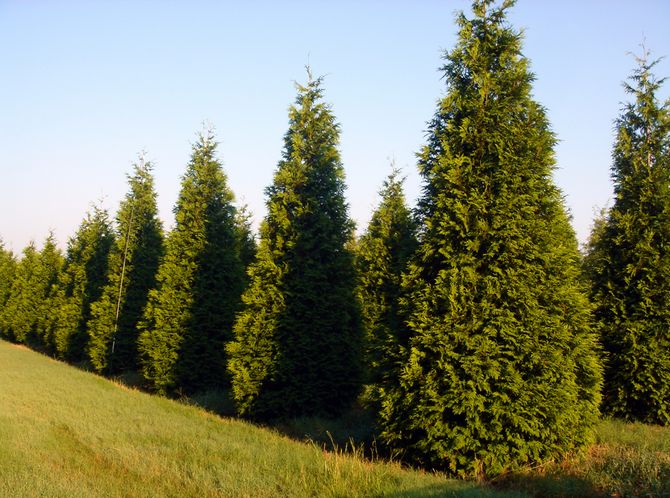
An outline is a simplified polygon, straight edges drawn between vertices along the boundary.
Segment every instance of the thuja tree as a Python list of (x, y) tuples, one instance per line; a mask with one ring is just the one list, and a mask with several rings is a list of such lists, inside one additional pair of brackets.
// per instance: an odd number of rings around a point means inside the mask
[(105, 285), (98, 300), (91, 305), (91, 318), (88, 324), (89, 337), (87, 351), (92, 366), (99, 372), (112, 373), (124, 370), (133, 370), (137, 368), (137, 325), (141, 318), (150, 290), (155, 286), (157, 269), (163, 250), (162, 225), (157, 215), (156, 198), (152, 173), (152, 164), (140, 156), (139, 162), (134, 165), (134, 173), (128, 177), (129, 191), (120, 205), (116, 220), (115, 242), (110, 251)]
[(264, 418), (316, 414), (338, 414), (348, 407), (359, 391), (360, 373), (359, 353), (361, 338), (360, 320), (355, 297), (352, 254), (345, 247), (352, 236), (353, 225), (344, 198), (344, 173), (338, 149), (339, 128), (329, 106), (322, 101), (321, 79), (313, 79), (310, 73), (307, 85), (299, 86), (296, 102), (289, 110), (289, 128), (284, 138), (284, 149), (271, 186), (266, 190), (268, 214), (261, 227), (258, 254), (249, 271), (250, 285), (243, 297), (245, 308), (238, 316), (234, 329), (235, 337), (228, 350), (233, 395), (240, 413), (245, 416)]
[(54, 318), (59, 307), (60, 280), (64, 259), (61, 251), (57, 246), (57, 242), (52, 232), (46, 239), (39, 254), (38, 263), (39, 281), (41, 286), (38, 290), (41, 296), (38, 309), (36, 310), (37, 316), (34, 332), (35, 341), (34, 345), (44, 349), (47, 353), (53, 353), (53, 330)]
[(614, 145), (612, 171), (615, 201), (605, 220), (596, 226), (587, 260), (602, 342), (607, 354), (603, 409), (605, 413), (628, 419), (670, 425), (670, 253), (667, 249), (670, 245), (670, 102), (660, 103), (657, 94), (664, 80), (656, 79), (652, 71), (655, 64), (646, 53), (638, 61), (638, 65), (625, 89), (632, 97), (632, 101), (625, 105), (616, 123), (616, 141)]
[(107, 282), (107, 269), (109, 254), (114, 240), (114, 236), (107, 211), (98, 207), (94, 207), (92, 213), (88, 213), (74, 236), (69, 241), (64, 265), (60, 277), (58, 292), (55, 301), (58, 306), (51, 310), (54, 316), (52, 338), (54, 352), (60, 358), (72, 361), (82, 361), (85, 357), (85, 351), (88, 340), (87, 324), (91, 317), (91, 305), (99, 299)]
[(43, 346), (49, 339), (44, 337), (43, 326), (50, 311), (47, 304), (57, 282), (58, 276), (62, 262), (62, 256), (56, 245), (54, 237), (51, 233), (45, 241), (42, 250), (38, 251), (32, 242), (24, 249), (22, 257), (17, 265), (9, 297), (2, 312), (4, 326), (6, 335), (17, 342), (28, 343), (34, 346)]
[(221, 165), (215, 155), (217, 145), (210, 130), (201, 135), (193, 147), (193, 152), (181, 185), (181, 191), (175, 210), (176, 224), (166, 243), (166, 252), (157, 276), (157, 287), (151, 294), (141, 329), (139, 344), (144, 377), (155, 390), (164, 393), (177, 389), (190, 392), (224, 386), (226, 375), (224, 344), (231, 338), (234, 316), (240, 305), (244, 279), (244, 267), (240, 258), (240, 241), (233, 198)]
[(365, 332), (364, 357), (367, 370), (367, 382), (373, 384), (382, 384), (395, 381), (402, 357), (401, 352), (406, 345), (408, 334), (399, 306), (401, 291), (401, 280), (410, 257), (417, 247), (416, 225), (411, 212), (406, 204), (403, 188), (404, 179), (399, 177), (399, 170), (394, 169), (386, 180), (380, 193), (381, 200), (379, 205), (373, 213), (366, 232), (359, 238), (356, 254), (356, 265), (358, 272), (358, 285), (357, 290), (360, 302)]
[(542, 107), (531, 98), (532, 75), (522, 54), (521, 35), (509, 26), (505, 15), (513, 0), (496, 7), (494, 0), (473, 1), (474, 17), (458, 16), (459, 38), (456, 47), (444, 56), (447, 91), (429, 125), (428, 142), (418, 157), (424, 185), (419, 207), (422, 222), (420, 245), (403, 282), (406, 309), (411, 336), (397, 384), (383, 391), (379, 423), (383, 441), (410, 461), (464, 475), (494, 475), (511, 468), (560, 455), (589, 441), (598, 412), (601, 371), (590, 324), (589, 303), (579, 282), (579, 252), (560, 192), (552, 180), (555, 140)]
[(4, 322), (5, 318), (4, 310), (9, 299), (15, 274), (16, 274), (17, 261), (12, 251), (5, 249), (4, 245), (0, 239), (0, 336), (9, 336), (9, 333)]
[(246, 270), (254, 260), (257, 252), (257, 244), (254, 232), (252, 226), (252, 214), (249, 210), (247, 205), (245, 204), (237, 209), (236, 218), (236, 228), (238, 235), (238, 240), (240, 259), (245, 269), (246, 276)]

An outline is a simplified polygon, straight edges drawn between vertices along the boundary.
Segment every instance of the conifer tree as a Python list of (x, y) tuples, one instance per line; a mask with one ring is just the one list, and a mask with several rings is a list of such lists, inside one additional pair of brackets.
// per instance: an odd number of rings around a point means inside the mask
[(407, 331), (399, 307), (402, 274), (405, 272), (407, 264), (417, 245), (416, 232), (417, 228), (411, 212), (406, 205), (403, 189), (404, 179), (399, 177), (400, 172), (395, 168), (386, 180), (380, 193), (381, 202), (373, 214), (366, 232), (361, 236), (357, 247), (356, 258), (358, 274), (358, 292), (365, 331), (365, 361), (368, 371), (368, 382), (374, 384), (383, 384), (397, 378), (397, 372), (401, 358), (401, 350), (406, 347)]
[(147, 301), (149, 291), (155, 286), (157, 269), (163, 250), (163, 238), (162, 225), (157, 215), (156, 197), (151, 164), (140, 154), (140, 161), (134, 165), (134, 174), (128, 176), (129, 190), (121, 204), (117, 214), (115, 240), (108, 259), (107, 282), (98, 300), (91, 305), (91, 318), (88, 324), (89, 337), (87, 351), (91, 363), (97, 372), (113, 373), (137, 368), (137, 325), (140, 320)]
[(656, 62), (649, 61), (646, 53), (637, 60), (638, 65), (625, 89), (633, 97), (633, 101), (625, 104), (616, 123), (617, 134), (613, 154), (612, 174), (614, 185), (615, 200), (604, 221), (595, 226), (587, 258), (587, 270), (592, 282), (592, 295), (607, 357), (603, 406), (605, 413), (631, 420), (670, 425), (670, 251), (670, 110), (670, 102), (659, 103), (657, 93), (664, 81), (655, 77), (652, 71)]
[(419, 205), (422, 224), (419, 247), (403, 280), (404, 304), (411, 336), (397, 384), (383, 390), (379, 422), (383, 441), (410, 461), (464, 475), (495, 475), (507, 469), (560, 455), (589, 441), (598, 412), (601, 369), (590, 324), (589, 304), (579, 279), (577, 243), (559, 190), (552, 182), (555, 137), (550, 130), (544, 109), (530, 97), (533, 77), (521, 52), (521, 35), (507, 24), (506, 12), (514, 1), (474, 0), (471, 20), (461, 13), (457, 18), (460, 29), (457, 46), (444, 56), (447, 91), (429, 125), (428, 142), (419, 155), (419, 167), (425, 183)]
[(13, 283), (17, 268), (17, 261), (12, 251), (5, 249), (4, 244), (0, 239), (0, 336), (10, 338), (8, 326), (5, 322), (6, 318), (6, 306), (10, 297)]
[(109, 254), (114, 238), (107, 211), (95, 206), (93, 212), (87, 214), (74, 237), (69, 240), (65, 262), (61, 274), (58, 294), (54, 301), (58, 304), (52, 308), (54, 319), (52, 337), (55, 353), (59, 358), (77, 362), (83, 360), (88, 339), (87, 324), (91, 317), (91, 305), (98, 300), (107, 281), (107, 267)]
[(59, 304), (60, 287), (59, 282), (64, 261), (63, 254), (57, 246), (55, 236), (50, 232), (39, 254), (38, 264), (40, 285), (39, 291), (42, 295), (37, 312), (37, 320), (33, 336), (36, 341), (33, 345), (39, 347), (49, 354), (54, 352), (52, 331), (54, 320)]
[(237, 209), (236, 218), (236, 225), (239, 248), (240, 259), (245, 269), (245, 283), (246, 281), (246, 270), (255, 259), (257, 251), (257, 244), (254, 232), (252, 226), (252, 214), (249, 210), (247, 205), (245, 204)]
[(235, 338), (228, 346), (232, 391), (239, 413), (245, 416), (263, 418), (317, 414), (337, 414), (348, 408), (359, 391), (361, 326), (355, 296), (353, 257), (345, 245), (351, 240), (353, 227), (344, 198), (344, 173), (338, 149), (339, 130), (329, 106), (322, 101), (321, 79), (313, 79), (308, 69), (309, 80), (305, 86), (298, 85), (297, 103), (289, 108), (289, 128), (284, 138), (284, 149), (271, 186), (266, 190), (268, 214), (261, 227), (257, 258), (249, 270), (250, 285), (243, 295), (245, 308), (238, 315), (234, 330)]
[(240, 243), (233, 198), (220, 162), (215, 158), (216, 144), (211, 131), (206, 131), (194, 145), (190, 163), (182, 180), (181, 191), (175, 210), (176, 224), (167, 241), (166, 252), (157, 276), (157, 288), (151, 292), (147, 309), (141, 326), (140, 347), (144, 377), (156, 391), (164, 393), (178, 389), (191, 392), (224, 386), (226, 378), (224, 344), (231, 338), (234, 317), (239, 308), (244, 279), (244, 268), (240, 258)]
[(55, 286), (62, 263), (62, 256), (56, 244), (55, 237), (51, 233), (45, 240), (42, 250), (38, 251), (32, 242), (23, 250), (23, 256), (17, 265), (9, 297), (3, 310), (3, 321), (8, 336), (17, 342), (26, 343), (37, 347), (44, 346), (47, 340), (42, 332), (41, 325), (45, 322), (45, 318), (50, 311), (48, 304), (49, 298)]

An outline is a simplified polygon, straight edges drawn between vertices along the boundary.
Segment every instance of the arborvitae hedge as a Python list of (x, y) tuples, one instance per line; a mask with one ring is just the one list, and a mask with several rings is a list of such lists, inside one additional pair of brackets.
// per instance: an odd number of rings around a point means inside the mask
[(8, 327), (5, 323), (5, 311), (7, 303), (10, 297), (14, 278), (17, 270), (17, 261), (12, 251), (5, 249), (4, 245), (0, 239), (0, 337), (10, 337)]
[(96, 207), (82, 222), (77, 232), (69, 241), (64, 265), (60, 275), (58, 293), (51, 311), (53, 323), (52, 340), (55, 354), (60, 358), (75, 362), (84, 361), (88, 339), (87, 325), (91, 317), (91, 304), (100, 298), (103, 289), (107, 282), (107, 269), (109, 254), (114, 238), (107, 211)]
[(403, 188), (403, 179), (399, 177), (399, 170), (395, 169), (385, 181), (380, 194), (381, 200), (379, 205), (373, 213), (366, 232), (359, 239), (356, 252), (356, 265), (358, 273), (358, 292), (365, 331), (364, 358), (367, 369), (366, 382), (373, 384), (384, 384), (396, 378), (402, 356), (400, 351), (406, 347), (408, 332), (399, 308), (402, 276), (409, 260), (417, 246), (416, 232), (417, 228), (411, 212), (406, 204)]
[(190, 162), (182, 181), (181, 192), (175, 209), (176, 225), (167, 240), (165, 256), (158, 272), (156, 289), (151, 292), (141, 329), (139, 344), (144, 376), (152, 388), (162, 393), (178, 389), (188, 392), (223, 387), (226, 379), (225, 343), (231, 338), (234, 317), (240, 306), (244, 280), (244, 267), (240, 258), (241, 234), (238, 229), (233, 198), (220, 162), (215, 157), (216, 143), (211, 132), (205, 132), (194, 146)]
[(56, 245), (53, 234), (49, 234), (45, 241), (42, 250), (38, 252), (32, 242), (23, 250), (23, 256), (17, 265), (9, 297), (1, 312), (6, 336), (17, 342), (28, 343), (37, 347), (45, 347), (44, 324), (50, 311), (48, 304), (49, 298), (54, 289), (62, 263), (62, 256)]
[(381, 434), (383, 441), (410, 461), (464, 475), (492, 475), (533, 462), (555, 458), (591, 440), (592, 425), (597, 421), (601, 372), (587, 299), (579, 281), (577, 244), (560, 192), (552, 182), (555, 140), (542, 107), (531, 98), (532, 75), (522, 54), (521, 35), (506, 23), (506, 10), (515, 2), (506, 1), (498, 8), (493, 0), (473, 1), (474, 18), (458, 15), (459, 37), (456, 47), (446, 55), (445, 74), (447, 90), (429, 127), (428, 142), (418, 160), (425, 187), (419, 204), (422, 221), (421, 243), (404, 280), (405, 306), (412, 335), (397, 387), (382, 391)]
[(262, 226), (257, 261), (250, 266), (250, 286), (243, 296), (245, 308), (238, 316), (234, 329), (235, 339), (228, 346), (229, 368), (232, 379), (232, 392), (240, 414), (260, 418), (322, 414), (336, 415), (351, 405), (359, 390), (361, 369), (359, 360), (361, 336), (360, 320), (355, 298), (353, 258), (345, 246), (352, 236), (353, 224), (348, 215), (344, 195), (344, 173), (338, 149), (339, 130), (329, 106), (322, 102), (321, 80), (310, 76), (307, 85), (298, 87), (297, 103), (289, 109), (289, 129), (285, 136), (283, 156), (276, 171), (273, 184), (266, 190), (268, 213)]
[(108, 264), (107, 282), (99, 299), (91, 305), (91, 319), (88, 324), (89, 338), (87, 353), (94, 368), (99, 372), (113, 373), (137, 368), (137, 325), (141, 318), (150, 289), (154, 288), (159, 261), (163, 251), (163, 240), (162, 225), (158, 217), (151, 163), (140, 157), (140, 161), (134, 165), (134, 174), (128, 178), (130, 188), (117, 213), (115, 242), (111, 249)]
[(670, 102), (659, 103), (657, 93), (662, 83), (651, 73), (655, 62), (650, 62), (645, 53), (625, 89), (635, 99), (624, 106), (616, 125), (617, 134), (613, 155), (612, 175), (614, 182), (615, 201), (605, 219), (598, 224), (592, 235), (587, 258), (587, 271), (591, 279), (597, 319), (601, 329), (603, 346), (607, 354), (603, 411), (608, 414), (634, 420), (669, 425), (670, 419)]

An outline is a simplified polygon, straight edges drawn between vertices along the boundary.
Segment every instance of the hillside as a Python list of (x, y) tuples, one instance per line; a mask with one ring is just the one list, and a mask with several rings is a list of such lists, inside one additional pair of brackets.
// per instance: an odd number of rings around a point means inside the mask
[(0, 497), (81, 497), (232, 496), (238, 497), (305, 496), (386, 496), (390, 497), (457, 496), (517, 496), (430, 474), (404, 470), (393, 464), (372, 463), (349, 455), (327, 453), (316, 447), (240, 421), (220, 418), (195, 407), (128, 389), (105, 379), (58, 362), (22, 347), (0, 341)]

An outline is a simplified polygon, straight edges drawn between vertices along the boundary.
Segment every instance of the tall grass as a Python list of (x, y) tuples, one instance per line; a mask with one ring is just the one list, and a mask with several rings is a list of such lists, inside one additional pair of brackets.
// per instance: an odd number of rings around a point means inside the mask
[(373, 463), (358, 454), (341, 451), (327, 452), (317, 445), (298, 442), (271, 430), (259, 428), (244, 422), (219, 417), (196, 407), (149, 395), (57, 362), (24, 348), (0, 341), (0, 497), (248, 497), (303, 496), (334, 497), (357, 496), (415, 497), (434, 496), (524, 496), (515, 492), (501, 492), (471, 483), (449, 480), (440, 475), (406, 470), (393, 463)]

